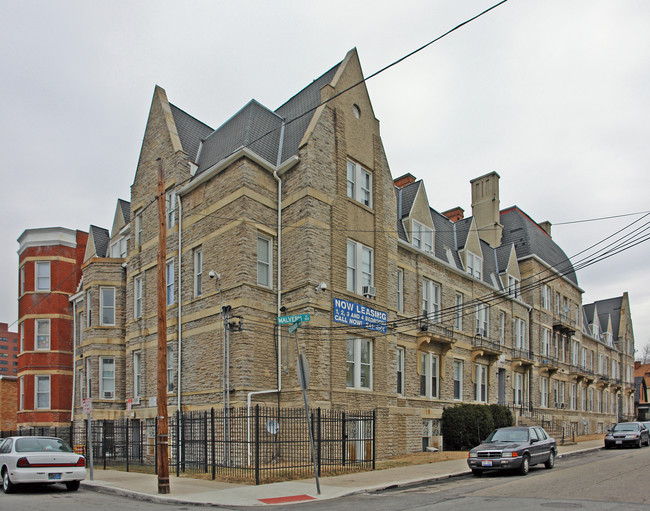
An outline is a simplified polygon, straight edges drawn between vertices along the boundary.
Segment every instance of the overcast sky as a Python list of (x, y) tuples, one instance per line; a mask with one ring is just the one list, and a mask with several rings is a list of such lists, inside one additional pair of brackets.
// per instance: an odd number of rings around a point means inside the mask
[[(3, 192), (0, 201), (0, 321), (12, 324), (17, 318), (18, 236), (27, 228), (55, 226), (86, 230), (91, 223), (110, 229), (118, 197), (128, 199), (155, 84), (164, 87), (171, 102), (216, 129), (252, 97), (273, 110), (343, 58), (348, 50), (356, 46), (366, 77), (494, 4), (497, 0), (349, 1), (102, 1), (4, 1), (0, 21), (0, 112), (0, 145)], [(572, 257), (643, 216), (557, 225), (563, 223), (650, 211), (648, 166), (650, 149), (650, 0), (512, 0), (367, 82), (393, 177), (409, 172), (424, 180), (431, 206), (441, 212), (458, 205), (471, 215), (469, 180), (494, 170), (500, 174), (501, 207), (518, 206), (538, 222), (553, 222), (553, 239)], [(650, 243), (643, 243), (578, 272), (585, 303), (629, 293), (638, 350), (650, 340)]]

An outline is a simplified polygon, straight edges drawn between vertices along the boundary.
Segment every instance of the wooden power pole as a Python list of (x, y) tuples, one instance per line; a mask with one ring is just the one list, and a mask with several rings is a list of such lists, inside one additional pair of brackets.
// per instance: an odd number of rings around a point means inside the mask
[(157, 264), (158, 270), (157, 303), (158, 322), (157, 329), (158, 346), (157, 357), (157, 458), (158, 494), (170, 494), (168, 447), (167, 387), (167, 353), (166, 288), (166, 222), (165, 199), (164, 171), (161, 158), (158, 158), (158, 196), (157, 200), (159, 224), (159, 240)]

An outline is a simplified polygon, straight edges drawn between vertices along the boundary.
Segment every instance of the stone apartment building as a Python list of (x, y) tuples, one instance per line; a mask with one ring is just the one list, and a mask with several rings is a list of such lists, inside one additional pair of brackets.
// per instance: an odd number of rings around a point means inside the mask
[[(584, 307), (575, 272), (563, 251), (552, 241), (549, 223), (538, 224), (517, 207), (500, 210), (499, 175), (493, 171), (471, 181), (472, 216), (465, 218), (461, 208), (439, 213), (429, 205), (424, 184), (409, 173), (393, 180), (356, 51), (352, 50), (340, 62), (274, 111), (252, 100), (216, 130), (168, 102), (165, 90), (156, 86), (129, 201), (118, 200), (112, 230), (90, 226), (82, 270), (84, 279), (71, 300), (75, 322), (75, 416), (81, 418), (81, 399), (92, 397), (94, 418), (151, 418), (156, 416), (158, 218), (155, 203), (159, 168), (164, 171), (167, 241), (166, 282), (168, 403), (170, 412), (262, 403), (275, 406), (300, 406), (302, 400), (296, 373), (296, 341), (310, 365), (309, 405), (350, 410), (376, 408), (378, 457), (420, 450), (439, 441), (442, 408), (465, 402), (508, 404), (523, 416), (535, 411), (577, 430), (593, 432), (633, 412), (631, 368), (634, 342), (627, 296)], [(277, 317), (309, 313), (309, 319), (291, 336)]]

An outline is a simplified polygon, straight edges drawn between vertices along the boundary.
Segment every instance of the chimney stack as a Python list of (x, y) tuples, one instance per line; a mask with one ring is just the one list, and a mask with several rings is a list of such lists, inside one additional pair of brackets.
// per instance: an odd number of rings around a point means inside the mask
[(475, 219), (479, 233), (479, 237), (494, 248), (500, 246), (501, 242), (503, 227), (500, 223), (499, 174), (493, 171), (470, 181), (472, 188), (472, 214)]
[(406, 186), (415, 182), (416, 180), (415, 176), (409, 173), (407, 173), (395, 179), (394, 180), (394, 186), (401, 189), (405, 186)]
[(442, 215), (443, 215), (448, 218), (451, 222), (455, 223), (463, 219), (464, 217), (464, 210), (459, 206), (458, 206), (442, 213)]

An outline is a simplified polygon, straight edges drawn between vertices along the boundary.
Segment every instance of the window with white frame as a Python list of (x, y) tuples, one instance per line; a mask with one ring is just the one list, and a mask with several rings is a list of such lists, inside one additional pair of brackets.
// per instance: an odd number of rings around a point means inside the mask
[(439, 356), (429, 353), (421, 353), (420, 380), (420, 395), (429, 398), (439, 398)]
[(19, 295), (23, 295), (25, 291), (25, 267), (24, 265), (20, 267), (19, 274), (19, 282), (20, 280), (19, 289)]
[(516, 405), (523, 405), (523, 381), (524, 381), (522, 373), (515, 372), (514, 374), (513, 403)]
[(35, 284), (36, 282), (35, 291), (49, 291), (51, 287), (51, 270), (49, 261), (37, 261), (35, 264)]
[(141, 275), (134, 278), (134, 317), (138, 318), (142, 317), (143, 313), (143, 276)]
[(542, 335), (541, 344), (542, 342), (541, 351), (543, 356), (551, 356), (551, 333), (550, 329), (542, 327)]
[(141, 247), (143, 239), (142, 238), (142, 212), (140, 211), (135, 214), (135, 244), (136, 248)]
[(21, 322), (19, 325), (20, 338), (19, 343), (19, 351), (21, 354), (24, 350), (24, 323)]
[(101, 325), (106, 326), (110, 326), (115, 325), (115, 287), (100, 287), (100, 311)]
[(540, 378), (540, 407), (548, 408), (549, 379), (545, 377)]
[(35, 322), (35, 350), (50, 350), (51, 345), (50, 340), (50, 319), (36, 319)]
[(202, 295), (202, 278), (203, 264), (202, 249), (203, 248), (199, 247), (193, 250), (193, 276), (194, 292), (194, 296), (197, 297)]
[(483, 364), (475, 363), (474, 394), (474, 400), (478, 402), (487, 402), (488, 396), (488, 366)]
[(515, 318), (515, 348), (522, 350), (528, 350), (527, 333), (527, 325), (526, 321), (520, 318)]
[(35, 409), (50, 409), (50, 398), (51, 380), (49, 375), (35, 375)]
[(504, 311), (499, 311), (499, 341), (501, 345), (505, 345), (506, 315)]
[(357, 163), (349, 160), (347, 162), (347, 196), (363, 204), (368, 207), (372, 207), (372, 174)]
[(571, 363), (575, 366), (577, 366), (579, 362), (579, 345), (578, 341), (573, 340), (571, 343), (572, 348), (571, 353)]
[(412, 245), (415, 247), (428, 253), (433, 253), (433, 230), (417, 221), (413, 220), (412, 223)]
[(397, 275), (397, 311), (403, 314), (404, 310), (404, 271), (402, 268), (398, 268)]
[(437, 323), (441, 321), (440, 315), (441, 305), (441, 290), (440, 285), (425, 278), (422, 282), (422, 307), (423, 313), (427, 315), (427, 319), (433, 322)]
[(569, 408), (572, 410), (576, 410), (577, 387), (576, 383), (571, 383), (569, 387)]
[(551, 310), (551, 289), (548, 285), (544, 284), (542, 287), (542, 308), (546, 309), (547, 310)]
[(100, 357), (99, 361), (100, 379), (100, 399), (115, 399), (115, 359), (112, 357)]
[(560, 381), (559, 390), (559, 402), (562, 408), (564, 408), (565, 404), (566, 388), (566, 384), (564, 381)]
[(172, 345), (168, 343), (167, 348), (167, 393), (174, 392), (175, 384), (175, 376), (174, 353), (174, 349)]
[(346, 349), (346, 387), (358, 389), (372, 389), (372, 344), (370, 340), (359, 338), (348, 338)]
[(86, 293), (85, 301), (86, 319), (87, 323), (86, 324), (87, 328), (92, 326), (92, 295), (90, 290), (89, 289)]
[(143, 395), (142, 362), (142, 351), (134, 351), (133, 354), (133, 397), (139, 397)]
[(514, 277), (510, 275), (508, 275), (508, 294), (513, 297), (518, 298), (520, 293), (520, 281)]
[(582, 401), (582, 411), (587, 411), (587, 389), (584, 387), (579, 387), (579, 391), (581, 392), (582, 398), (581, 403)]
[(463, 309), (463, 304), (464, 302), (463, 295), (458, 292), (455, 296), (455, 300), (454, 323), (454, 328), (458, 331), (462, 331)]
[(553, 380), (553, 401), (554, 407), (558, 408), (559, 406), (559, 381), (555, 380)]
[(489, 332), (489, 307), (487, 304), (479, 303), (476, 308), (476, 335), (487, 337)]
[(559, 317), (560, 315), (561, 303), (561, 297), (560, 293), (556, 292), (555, 295), (555, 313), (556, 317)]
[(405, 348), (401, 347), (397, 347), (396, 352), (396, 362), (397, 370), (396, 379), (397, 377), (396, 386), (396, 392), (399, 394), (404, 395), (405, 372), (404, 374), (405, 364)]
[(78, 310), (76, 313), (75, 330), (75, 345), (77, 346), (81, 345), (83, 341), (83, 337), (84, 317), (82, 311)]
[(589, 411), (594, 411), (594, 388), (590, 387), (588, 390), (588, 406)]
[(92, 397), (92, 389), (91, 366), (91, 360), (90, 358), (86, 358), (86, 364), (85, 362), (86, 368), (86, 385), (85, 389), (86, 393), (85, 397), (90, 398)]
[(25, 405), (24, 396), (25, 389), (24, 384), (24, 377), (22, 376), (20, 377), (19, 378), (19, 410), (24, 410), (24, 403)]
[(168, 306), (175, 304), (175, 265), (173, 259), (166, 263), (166, 303)]
[(482, 265), (483, 261), (482, 258), (473, 253), (468, 251), (466, 255), (466, 269), (468, 274), (478, 279), (481, 279), (482, 273)]
[(348, 239), (347, 246), (347, 290), (356, 293), (361, 294), (364, 286), (372, 286), (374, 280), (373, 271), (374, 264), (373, 261), (373, 250), (360, 243)]
[(271, 271), (272, 243), (270, 239), (264, 236), (258, 235), (257, 240), (257, 283), (262, 286), (271, 287), (272, 272)]
[(463, 360), (454, 360), (453, 365), (453, 400), (463, 400)]
[(167, 228), (171, 228), (175, 226), (176, 222), (176, 191), (171, 191), (166, 194), (166, 210)]

